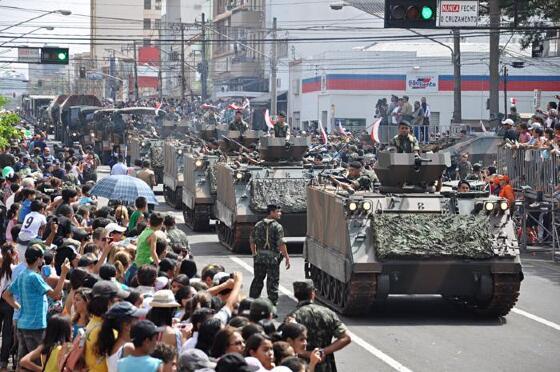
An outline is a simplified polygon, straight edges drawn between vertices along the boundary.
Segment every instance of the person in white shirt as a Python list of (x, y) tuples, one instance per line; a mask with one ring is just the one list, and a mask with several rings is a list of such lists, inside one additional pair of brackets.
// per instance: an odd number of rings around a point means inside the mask
[(118, 155), (118, 163), (114, 164), (111, 170), (111, 175), (128, 175), (128, 168), (125, 163), (124, 161), (124, 157), (122, 155)]
[(19, 257), (24, 257), (28, 245), (30, 241), (42, 235), (47, 222), (46, 218), (44, 214), (46, 206), (44, 203), (38, 200), (34, 200), (31, 204), (31, 212), (26, 215), (23, 221), (22, 226), (17, 238), (17, 246)]

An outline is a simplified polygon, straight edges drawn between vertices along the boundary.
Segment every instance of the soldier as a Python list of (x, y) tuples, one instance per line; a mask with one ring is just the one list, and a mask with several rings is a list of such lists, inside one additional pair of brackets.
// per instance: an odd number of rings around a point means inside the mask
[(389, 145), (396, 147), (398, 153), (414, 153), (418, 156), (420, 150), (419, 146), (418, 141), (415, 137), (411, 132), (411, 124), (405, 120), (401, 120), (398, 127), (399, 134), (393, 137)]
[(457, 192), (461, 193), (470, 192), (470, 185), (468, 181), (464, 180), (460, 180), (457, 187)]
[(337, 372), (334, 353), (350, 344), (351, 340), (346, 327), (332, 310), (314, 303), (315, 297), (315, 290), (312, 281), (311, 280), (293, 282), (294, 294), (298, 301), (297, 308), (286, 317), (286, 322), (294, 321), (305, 326), (308, 329), (307, 350), (312, 352), (315, 348), (319, 348), (319, 352), (321, 356), (321, 362), (315, 367), (315, 372)]
[(278, 114), (278, 120), (276, 124), (274, 126), (274, 136), (278, 138), (286, 138), (286, 141), (289, 141), (290, 137), (290, 129), (288, 125), (285, 121), (286, 115), (283, 111)]
[(347, 169), (347, 173), (343, 181), (334, 178), (334, 180), (338, 185), (346, 190), (350, 189), (356, 191), (367, 191), (371, 190), (372, 183), (372, 179), (367, 175), (362, 173), (362, 164), (358, 161), (352, 161), (349, 165)]
[(282, 225), (277, 221), (281, 216), (281, 208), (276, 205), (267, 205), (267, 216), (256, 224), (250, 236), (250, 246), (254, 261), (254, 278), (251, 284), (250, 291), (250, 297), (255, 298), (259, 298), (262, 290), (265, 277), (267, 278), (267, 290), (268, 296), (271, 302), (276, 306), (278, 299), (279, 273), (280, 263), (284, 257), (286, 261), (286, 270), (290, 269), (290, 260), (284, 240), (284, 233)]
[(237, 110), (235, 114), (235, 119), (229, 125), (229, 130), (234, 131), (239, 131), (241, 134), (245, 132), (249, 127), (247, 123), (243, 120), (243, 113), (241, 110)]

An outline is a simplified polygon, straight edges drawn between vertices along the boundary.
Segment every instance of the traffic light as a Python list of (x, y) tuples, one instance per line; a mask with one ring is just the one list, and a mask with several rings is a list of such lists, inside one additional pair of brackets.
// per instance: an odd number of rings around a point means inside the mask
[(82, 65), (79, 69), (79, 77), (83, 79), (87, 78), (86, 77), (86, 68), (83, 66)]
[(49, 47), (42, 47), (41, 50), (41, 64), (69, 64), (69, 48)]
[(385, 0), (385, 17), (384, 28), (436, 28), (437, 8), (437, 0)]
[(544, 51), (544, 44), (543, 40), (539, 39), (537, 39), (533, 41), (531, 50), (531, 54), (532, 58), (538, 58), (543, 57)]

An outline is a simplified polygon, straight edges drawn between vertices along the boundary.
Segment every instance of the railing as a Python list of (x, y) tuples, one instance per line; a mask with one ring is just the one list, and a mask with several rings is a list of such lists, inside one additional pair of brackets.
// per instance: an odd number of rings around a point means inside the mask
[[(439, 133), (439, 126), (433, 125), (428, 126), (420, 125), (413, 125), (412, 128), (412, 132), (421, 144), (425, 144), (429, 143), (434, 134)], [(398, 134), (398, 125), (383, 125), (379, 127), (379, 132), (381, 139), (382, 143), (388, 144), (393, 137)]]
[(540, 192), (545, 195), (551, 195), (555, 190), (558, 184), (558, 180), (560, 161), (559, 157), (550, 153), (550, 150), (540, 149), (513, 149), (502, 147), (497, 151), (497, 173), (507, 175), (510, 179), (512, 186), (517, 189), (521, 189), (524, 186), (530, 186), (533, 191)]

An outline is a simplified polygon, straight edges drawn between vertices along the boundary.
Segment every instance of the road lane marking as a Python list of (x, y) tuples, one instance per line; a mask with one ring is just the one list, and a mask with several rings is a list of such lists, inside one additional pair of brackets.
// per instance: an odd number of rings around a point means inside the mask
[(525, 317), (535, 321), (552, 328), (556, 330), (560, 331), (560, 325), (556, 323), (547, 320), (543, 318), (525, 311), (515, 307), (511, 311), (517, 314)]
[[(412, 372), (412, 370), (402, 364), (383, 352), (352, 332), (348, 330), (348, 334), (354, 342), (365, 350), (391, 367), (397, 371), (402, 372)], [(253, 267), (245, 262), (239, 258), (234, 256), (228, 256), (231, 260), (252, 274), (254, 274)], [(287, 288), (279, 284), (279, 290), (285, 295), (297, 303), (297, 300)]]

